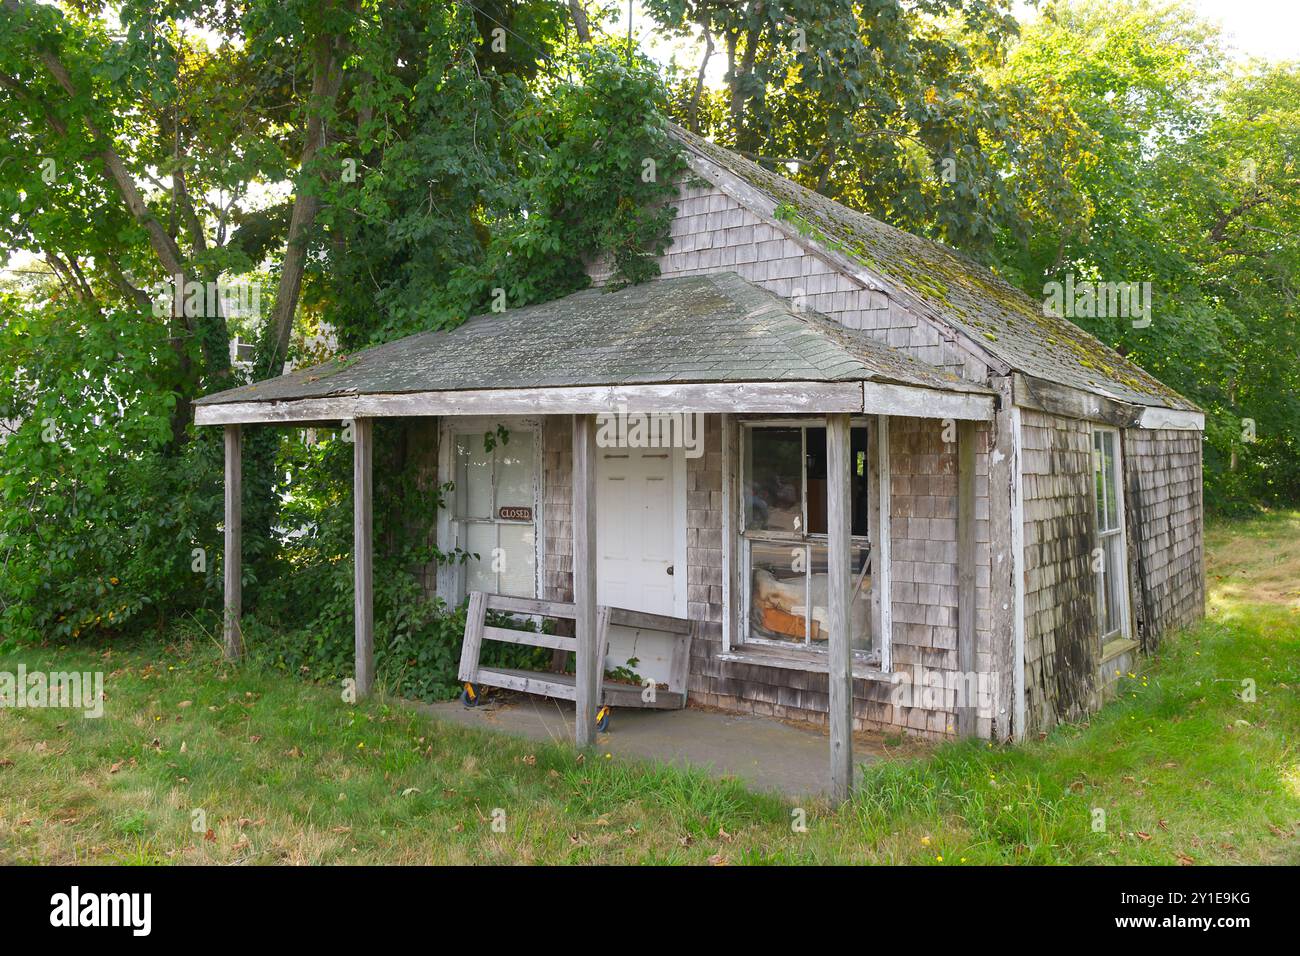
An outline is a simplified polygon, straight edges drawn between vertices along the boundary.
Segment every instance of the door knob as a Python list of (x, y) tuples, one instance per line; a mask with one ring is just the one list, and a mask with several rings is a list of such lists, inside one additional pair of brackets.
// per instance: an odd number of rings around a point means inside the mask
[(674, 574), (674, 565), (669, 565), (666, 569), (666, 573), (671, 576)]

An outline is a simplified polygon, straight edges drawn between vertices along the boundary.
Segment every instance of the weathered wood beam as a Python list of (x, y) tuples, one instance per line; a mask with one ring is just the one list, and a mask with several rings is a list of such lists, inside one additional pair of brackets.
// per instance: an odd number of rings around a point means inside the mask
[(224, 588), (223, 653), (226, 660), (236, 660), (242, 656), (243, 648), (241, 624), (242, 597), (242, 427), (237, 424), (229, 424), (224, 428), (225, 465), (223, 582)]
[(994, 396), (871, 382), (754, 382), (499, 389), (359, 395), (278, 400), (217, 402), (195, 405), (195, 422), (201, 425), (247, 422), (292, 423), (361, 417), (449, 416), (531, 414), (596, 414), (614, 412), (676, 412), (769, 414), (861, 412), (937, 418), (989, 420), (994, 416)]
[(851, 542), (851, 469), (850, 420), (847, 414), (826, 415), (827, 451), (828, 593), (829, 617), (828, 658), (831, 792), (834, 800), (841, 802), (849, 799), (853, 786), (852, 727), (852, 666), (850, 605), (853, 597)]
[(948, 418), (959, 420), (991, 420), (995, 413), (995, 397), (989, 394), (948, 391), (885, 383), (864, 382), (863, 410), (869, 414), (887, 414), (899, 417)]
[(359, 697), (369, 694), (373, 690), (374, 670), (373, 627), (373, 575), (372, 552), (373, 523), (372, 498), (373, 420), (358, 417), (354, 423), (354, 597), (355, 621), (355, 672), (356, 692)]
[(233, 422), (291, 422), (362, 417), (447, 416), (534, 414), (594, 414), (618, 412), (793, 413), (862, 412), (863, 388), (862, 382), (754, 382), (750, 383), (707, 383), (483, 389), (479, 390), (356, 395), (271, 401), (239, 401), (196, 404), (195, 422), (203, 426)]
[(575, 743), (580, 747), (592, 746), (595, 741), (595, 715), (599, 700), (599, 675), (596, 590), (597, 578), (597, 563), (595, 511), (596, 507), (596, 425), (593, 415), (574, 415), (572, 431), (572, 517), (573, 539), (573, 588), (577, 650), (575, 657), (576, 690)]
[(472, 682), (477, 681), (482, 642), (485, 628), (485, 614), (487, 595), (480, 591), (472, 591), (469, 596), (466, 618), (466, 626), (462, 644), (462, 653), (459, 666), (458, 675), (461, 682)]
[(1011, 410), (1011, 432), (1013, 450), (1011, 474), (1012, 479), (1011, 516), (1011, 550), (1013, 577), (1013, 642), (1014, 652), (1012, 729), (1015, 741), (1023, 740), (1026, 732), (1025, 624), (1026, 590), (1024, 533), (1024, 459), (1021, 409), (1014, 406)]
[(1204, 413), (1164, 408), (1148, 407), (1143, 410), (1137, 423), (1137, 428), (1154, 430), (1161, 429), (1195, 431), (1204, 431), (1205, 419)]
[(958, 686), (965, 699), (958, 700), (957, 731), (959, 738), (975, 736), (977, 728), (977, 706), (971, 695), (979, 686), (976, 670), (976, 587), (975, 482), (977, 430), (974, 422), (959, 422), (957, 428), (957, 562), (958, 608), (957, 661), (961, 679)]

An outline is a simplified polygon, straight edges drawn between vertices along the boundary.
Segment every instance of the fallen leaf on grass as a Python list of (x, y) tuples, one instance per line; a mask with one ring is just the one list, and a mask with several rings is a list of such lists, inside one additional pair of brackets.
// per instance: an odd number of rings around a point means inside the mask
[(727, 859), (722, 853), (712, 855), (707, 859), (710, 866), (723, 866), (727, 865)]
[(204, 835), (204, 841), (209, 842), (216, 842), (216, 835), (213, 829), (209, 828)]
[(344, 834), (353, 832), (351, 826), (337, 826), (332, 828), (331, 827), (331, 832), (338, 834)]
[(0, 757), (0, 768), (9, 767), (15, 765), (12, 759), (5, 757)]
[(125, 764), (125, 760), (120, 760), (111, 765), (109, 769), (109, 774), (115, 774), (119, 772)]

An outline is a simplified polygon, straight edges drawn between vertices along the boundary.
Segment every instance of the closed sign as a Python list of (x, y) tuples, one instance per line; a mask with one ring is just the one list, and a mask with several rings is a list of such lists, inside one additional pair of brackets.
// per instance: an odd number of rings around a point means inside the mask
[(501, 506), (498, 511), (498, 516), (500, 520), (523, 521), (532, 521), (532, 508), (524, 506)]

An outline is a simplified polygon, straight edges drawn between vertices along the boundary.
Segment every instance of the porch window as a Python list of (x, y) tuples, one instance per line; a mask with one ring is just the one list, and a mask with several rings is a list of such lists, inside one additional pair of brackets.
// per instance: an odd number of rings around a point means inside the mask
[[(747, 582), (746, 603), (747, 641), (824, 649), (829, 638), (827, 504), (827, 449), (825, 426), (785, 423), (773, 425), (745, 424), (742, 435), (743, 449), (742, 493), (743, 501), (742, 555)], [(854, 593), (850, 614), (851, 648), (864, 654), (871, 651), (868, 503), (867, 427), (856, 425), (851, 428), (852, 477), (851, 558)]]
[(456, 546), (472, 554), (464, 566), (462, 592), (477, 590), (510, 596), (535, 597), (537, 564), (536, 508), (537, 490), (537, 436), (533, 428), (511, 426), (500, 430), (479, 428), (452, 433), (454, 461), (453, 522)]
[(1097, 524), (1099, 553), (1094, 555), (1097, 580), (1097, 598), (1101, 644), (1127, 635), (1127, 582), (1125, 537), (1124, 533), (1119, 434), (1117, 430), (1097, 428), (1093, 433), (1096, 520)]

